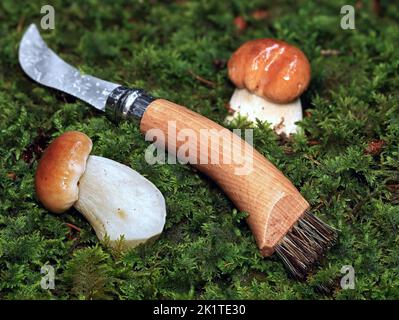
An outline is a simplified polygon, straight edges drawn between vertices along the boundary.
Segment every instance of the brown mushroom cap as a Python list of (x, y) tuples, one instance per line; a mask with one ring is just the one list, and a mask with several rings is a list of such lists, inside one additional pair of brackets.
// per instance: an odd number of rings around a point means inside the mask
[(85, 170), (87, 160), (92, 148), (92, 142), (90, 138), (83, 133), (75, 131), (71, 131), (63, 134), (57, 138), (48, 146), (39, 162), (35, 177), (35, 187), (38, 198), (47, 209), (56, 213), (60, 213), (68, 209), (77, 201), (79, 196), (78, 183), (80, 178)]
[(257, 39), (245, 43), (234, 52), (228, 62), (228, 72), (230, 80), (239, 88), (244, 88), (253, 93), (277, 103), (287, 103), (292, 101), (301, 95), (308, 86), (311, 74), (310, 64), (304, 53), (299, 49), (283, 41), (272, 39)]

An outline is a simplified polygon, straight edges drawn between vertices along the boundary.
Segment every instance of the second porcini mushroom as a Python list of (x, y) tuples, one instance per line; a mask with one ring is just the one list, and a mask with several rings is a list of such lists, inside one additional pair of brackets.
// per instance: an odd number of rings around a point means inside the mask
[(229, 109), (233, 113), (225, 120), (230, 121), (239, 115), (247, 117), (252, 123), (257, 119), (271, 123), (277, 133), (284, 133), (288, 134), (297, 132), (296, 122), (302, 120), (302, 107), (299, 97), (307, 88), (310, 81), (311, 73), (310, 64), (304, 53), (299, 49), (283, 41), (268, 38), (249, 41), (245, 43), (234, 52), (228, 62), (228, 76), (237, 88), (234, 92), (229, 104)]
[(93, 227), (99, 239), (103, 240), (108, 235), (111, 247), (123, 236), (124, 240), (124, 246), (131, 248), (158, 236), (162, 231), (165, 223), (166, 215), (165, 201), (161, 193), (151, 182), (129, 167), (109, 159), (90, 155), (92, 147), (92, 141), (87, 135), (76, 131), (71, 131), (63, 134), (54, 140), (45, 151), (39, 163), (35, 177), (35, 187), (38, 198), (48, 210), (57, 213), (64, 212), (73, 206), (84, 215)]

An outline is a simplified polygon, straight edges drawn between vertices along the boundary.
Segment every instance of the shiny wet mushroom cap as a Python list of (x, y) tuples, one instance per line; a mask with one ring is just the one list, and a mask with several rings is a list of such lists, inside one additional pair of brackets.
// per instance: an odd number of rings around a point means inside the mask
[(293, 101), (305, 91), (309, 84), (311, 74), (309, 61), (301, 50), (283, 41), (274, 39), (257, 39), (245, 43), (236, 50), (228, 61), (228, 73), (231, 80), (238, 88), (244, 88), (251, 92), (276, 103), (287, 103)]
[(83, 133), (75, 131), (71, 131), (63, 134), (54, 140), (45, 151), (38, 165), (35, 176), (35, 185), (36, 193), (38, 198), (48, 210), (56, 213), (60, 213), (70, 209), (78, 199), (79, 193), (78, 182), (85, 171), (87, 159), (92, 149), (92, 142), (90, 138)]
[(302, 119), (302, 111), (299, 97), (308, 87), (311, 76), (311, 70), (309, 62), (304, 53), (299, 49), (283, 41), (274, 39), (257, 39), (245, 43), (236, 50), (228, 61), (228, 74), (230, 79), (237, 87), (230, 101), (230, 108), (235, 114), (227, 119), (230, 120), (239, 114), (246, 116), (253, 122), (257, 119), (270, 122), (274, 125), (277, 132), (296, 133), (296, 122)]

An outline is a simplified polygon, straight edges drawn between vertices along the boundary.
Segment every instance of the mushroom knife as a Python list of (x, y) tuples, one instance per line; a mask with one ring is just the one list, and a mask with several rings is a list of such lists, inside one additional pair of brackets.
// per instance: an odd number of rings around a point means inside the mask
[[(24, 34), (19, 47), (19, 61), (22, 68), (29, 77), (43, 85), (63, 91), (84, 101), (106, 114), (113, 121), (134, 120), (139, 123), (141, 132), (145, 134), (152, 129), (161, 130), (164, 137), (155, 139), (155, 145), (160, 148), (166, 145), (167, 151), (176, 155), (180, 146), (189, 144), (188, 150), (196, 150), (202, 160), (206, 157), (207, 161), (189, 161), (193, 166), (213, 179), (233, 202), (238, 209), (248, 213), (247, 221), (262, 255), (269, 256), (276, 252), (295, 277), (303, 279), (337, 238), (335, 230), (310, 213), (308, 203), (289, 180), (277, 168), (237, 135), (208, 119), (184, 107), (163, 99), (156, 99), (141, 89), (129, 88), (88, 75), (83, 75), (75, 68), (65, 62), (50, 49), (42, 39), (36, 26), (32, 23)], [(172, 137), (168, 126), (172, 122), (177, 133), (187, 130), (201, 138), (205, 129), (208, 141), (222, 141), (223, 145), (216, 147), (211, 143), (197, 143), (192, 139), (182, 141)], [(240, 173), (243, 164), (251, 163), (251, 169), (245, 174)], [(210, 157), (216, 152), (223, 161), (216, 164)]]

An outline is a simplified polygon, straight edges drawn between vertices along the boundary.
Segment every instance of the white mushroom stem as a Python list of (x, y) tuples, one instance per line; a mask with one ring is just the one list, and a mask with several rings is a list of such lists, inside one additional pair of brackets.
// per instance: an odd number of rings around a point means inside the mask
[(123, 236), (125, 245), (131, 248), (159, 235), (162, 231), (165, 223), (166, 215), (165, 201), (161, 193), (151, 182), (129, 167), (106, 158), (95, 156), (89, 156), (86, 165), (86, 169), (79, 181), (79, 199), (73, 206), (83, 214), (93, 227), (99, 239), (103, 240), (107, 234), (112, 245)]
[(255, 123), (257, 119), (271, 123), (275, 131), (279, 134), (285, 132), (287, 135), (298, 132), (298, 128), (295, 122), (302, 120), (302, 106), (299, 98), (298, 98), (292, 102), (284, 104), (280, 104), (272, 102), (250, 92), (246, 89), (236, 89), (234, 92), (230, 101), (230, 108), (233, 113), (225, 119), (228, 123), (240, 115), (247, 117), (248, 120)]

